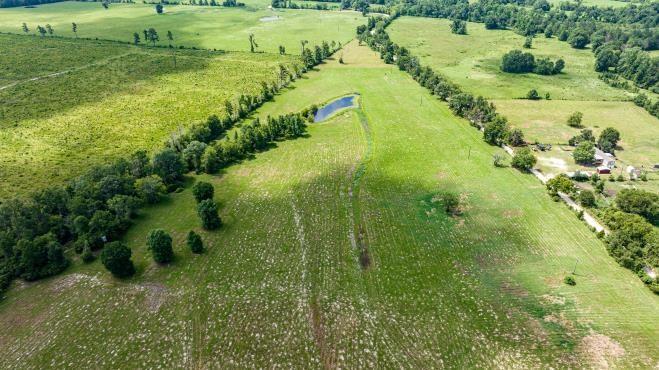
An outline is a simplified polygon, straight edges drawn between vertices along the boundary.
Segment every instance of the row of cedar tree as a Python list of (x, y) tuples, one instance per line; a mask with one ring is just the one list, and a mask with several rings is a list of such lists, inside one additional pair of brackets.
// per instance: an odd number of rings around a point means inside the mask
[(101, 249), (106, 244), (120, 239), (131, 224), (131, 220), (143, 204), (158, 203), (167, 192), (180, 189), (186, 173), (190, 171), (214, 173), (220, 169), (252, 156), (257, 152), (266, 150), (276, 141), (300, 137), (305, 133), (306, 122), (312, 120), (317, 108), (313, 106), (300, 112), (269, 118), (265, 121), (244, 122), (232, 135), (227, 135), (227, 131), (261, 105), (272, 98), (277, 91), (328, 57), (336, 50), (321, 47), (317, 58), (303, 58), (303, 67), (291, 70), (280, 64), (276, 83), (263, 83), (261, 93), (256, 96), (241, 95), (237, 102), (226, 101), (223, 119), (213, 114), (205, 121), (192, 125), (189, 129), (172, 134), (162, 150), (150, 158), (146, 151), (139, 151), (126, 158), (121, 158), (108, 165), (97, 166), (63, 186), (55, 186), (36, 192), (26, 199), (13, 198), (0, 203), (0, 291), (6, 289), (12, 280), (19, 277), (31, 281), (60, 273), (70, 264), (65, 255), (65, 249), (72, 248), (77, 253)]
[[(377, 51), (385, 62), (397, 65), (399, 69), (408, 73), (420, 84), (428, 89), (440, 99), (446, 101), (453, 113), (470, 121), (473, 126), (483, 129), (483, 140), (495, 146), (507, 143), (515, 146), (524, 144), (522, 132), (509, 129), (505, 118), (497, 113), (494, 106), (485, 99), (463, 92), (460, 88), (429, 68), (421, 66), (417, 58), (405, 48), (397, 45), (391, 41), (385, 29), (399, 15), (396, 13), (386, 18), (370, 18), (367, 25), (357, 27), (357, 37), (360, 42), (366, 42), (373, 50)], [(652, 291), (659, 294), (659, 282), (648, 277), (644, 270), (647, 266), (659, 267), (659, 234), (650, 223), (656, 223), (659, 216), (659, 197), (644, 197), (643, 201), (636, 201), (630, 203), (652, 203), (639, 212), (634, 211), (632, 207), (623, 207), (607, 210), (600, 215), (611, 232), (606, 239), (608, 252), (623, 266), (636, 272)], [(513, 166), (523, 170), (529, 170), (535, 163), (535, 158), (528, 148), (517, 149), (513, 158)], [(565, 176), (559, 176), (560, 179), (565, 178), (573, 189), (572, 182)], [(547, 186), (550, 193), (554, 184), (550, 181)], [(559, 189), (566, 193), (574, 193), (567, 189)]]

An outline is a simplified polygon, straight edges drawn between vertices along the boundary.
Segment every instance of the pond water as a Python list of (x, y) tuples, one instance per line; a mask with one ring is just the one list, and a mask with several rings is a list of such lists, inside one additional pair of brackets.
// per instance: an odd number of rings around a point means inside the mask
[(337, 111), (342, 109), (351, 107), (355, 107), (355, 95), (348, 95), (335, 100), (324, 106), (319, 109), (316, 113), (314, 117), (314, 122), (319, 122), (323, 121), (333, 114)]

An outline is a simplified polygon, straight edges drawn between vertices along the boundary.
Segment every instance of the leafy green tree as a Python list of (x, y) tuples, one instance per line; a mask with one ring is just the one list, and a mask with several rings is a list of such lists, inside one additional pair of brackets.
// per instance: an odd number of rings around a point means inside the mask
[(166, 185), (178, 184), (182, 179), (186, 166), (182, 159), (177, 152), (169, 148), (166, 148), (154, 156), (153, 163), (153, 172), (160, 177)]
[(189, 168), (194, 169), (196, 173), (200, 173), (202, 169), (201, 159), (207, 147), (207, 144), (197, 141), (191, 141), (188, 145), (184, 150), (182, 154), (184, 159), (188, 164)]
[(92, 251), (89, 245), (87, 244), (83, 247), (83, 251), (81, 255), (81, 258), (84, 263), (90, 263), (95, 260), (95, 256)]
[(525, 144), (524, 136), (522, 130), (516, 128), (516, 129), (511, 130), (508, 134), (506, 138), (507, 143), (512, 146), (521, 146)]
[(158, 263), (163, 264), (171, 262), (173, 259), (172, 239), (170, 235), (161, 229), (155, 229), (150, 232), (147, 236), (147, 245), (152, 254), (154, 261)]
[(155, 9), (157, 14), (162, 14), (164, 9), (162, 4), (156, 4)]
[(169, 42), (169, 46), (172, 47), (172, 44), (174, 40), (174, 37), (172, 32), (168, 30), (167, 33), (167, 38)]
[(285, 55), (286, 53), (285, 47), (281, 45), (279, 47), (279, 54), (281, 55)]
[(533, 89), (530, 89), (526, 96), (526, 99), (531, 100), (539, 100), (540, 98), (539, 94), (538, 94), (537, 90)]
[(559, 58), (555, 63), (554, 66), (552, 73), (553, 74), (560, 74), (564, 68), (565, 67), (565, 63), (563, 59)]
[(116, 278), (125, 278), (131, 276), (135, 273), (135, 268), (131, 259), (132, 251), (125, 243), (117, 241), (106, 244), (100, 255), (101, 261), (108, 271), (109, 270)]
[(528, 49), (532, 48), (532, 43), (533, 37), (531, 36), (527, 36), (523, 45), (524, 48)]
[(45, 36), (47, 32), (45, 28), (40, 25), (38, 25), (37, 28), (38, 33), (43, 37)]
[(54, 30), (50, 24), (47, 24), (46, 27), (46, 29), (49, 35), (52, 36), (53, 36), (54, 32)]
[(549, 193), (553, 195), (557, 193), (557, 192), (561, 192), (566, 194), (570, 194), (574, 192), (576, 188), (574, 184), (571, 179), (564, 174), (560, 174), (554, 177), (547, 181), (546, 186)]
[(219, 228), (221, 225), (221, 220), (218, 213), (218, 209), (217, 205), (212, 199), (207, 199), (202, 201), (198, 204), (197, 211), (202, 223), (203, 228), (209, 230), (213, 230)]
[(511, 165), (516, 168), (523, 171), (528, 171), (533, 168), (537, 161), (536, 157), (528, 147), (525, 147), (520, 149), (516, 150), (512, 160)]
[(593, 207), (596, 205), (596, 201), (595, 196), (593, 192), (588, 190), (581, 190), (578, 196), (578, 200), (581, 205), (585, 207)]
[(192, 253), (199, 254), (203, 253), (204, 249), (203, 242), (201, 236), (195, 232), (191, 230), (188, 234), (187, 237), (187, 244), (190, 249)]
[(140, 39), (140, 35), (136, 32), (134, 32), (133, 37), (133, 41), (134, 45), (139, 45), (141, 41)]
[(519, 50), (513, 50), (503, 55), (502, 59), (501, 70), (505, 72), (512, 73), (527, 73), (532, 72), (535, 66), (535, 60), (534, 56), (530, 53), (524, 53)]
[(466, 35), (467, 33), (467, 25), (465, 21), (461, 20), (452, 20), (450, 28), (452, 33), (462, 35)]
[(507, 123), (506, 119), (498, 115), (493, 121), (486, 123), (483, 133), (483, 137), (486, 142), (492, 145), (500, 145), (503, 141), (507, 135), (508, 130)]
[(194, 184), (192, 189), (193, 195), (198, 203), (208, 199), (212, 200), (214, 196), (214, 189), (213, 185), (207, 182), (199, 181)]
[(26, 23), (22, 23), (22, 31), (27, 34), (30, 31)]
[(148, 204), (154, 204), (160, 201), (161, 197), (166, 193), (166, 188), (163, 182), (159, 176), (155, 175), (152, 175), (136, 180), (135, 185), (136, 192), (138, 196)]
[(149, 28), (146, 32), (146, 37), (145, 39), (152, 43), (153, 46), (155, 46), (155, 43), (159, 41), (159, 36), (157, 32), (154, 28)]
[(62, 271), (67, 267), (69, 262), (64, 256), (63, 249), (61, 245), (52, 234), (45, 234), (32, 240), (22, 239), (18, 241), (16, 248), (18, 256), (20, 256), (20, 275), (24, 280), (31, 281), (54, 275)]
[(571, 127), (577, 128), (581, 128), (582, 127), (582, 123), (583, 113), (576, 111), (569, 116), (567, 121), (567, 125)]
[(255, 51), (255, 50), (258, 46), (257, 41), (256, 43), (255, 35), (252, 33), (251, 32), (248, 36), (249, 41), (250, 45), (250, 50), (253, 54)]
[(117, 195), (107, 201), (108, 209), (115, 214), (116, 218), (122, 221), (126, 221), (135, 216), (137, 212), (141, 205), (141, 201), (137, 198), (132, 196), (126, 195)]
[(577, 146), (573, 152), (573, 157), (576, 163), (583, 164), (589, 164), (593, 163), (595, 154), (595, 149), (593, 143), (589, 141), (581, 141)]
[(128, 160), (129, 167), (129, 171), (130, 175), (138, 179), (150, 175), (152, 171), (152, 167), (150, 162), (150, 158), (145, 150), (139, 150), (132, 154), (131, 155)]
[(98, 240), (112, 240), (116, 237), (118, 225), (118, 223), (116, 219), (110, 212), (102, 210), (97, 210), (93, 215), (89, 223), (89, 233), (93, 239)]
[(74, 22), (72, 22), (72, 31), (75, 35), (76, 39), (78, 37), (77, 33), (78, 27), (78, 25)]
[(301, 55), (305, 54), (304, 53), (305, 48), (306, 44), (308, 44), (309, 41), (307, 40), (302, 40), (300, 41), (301, 47)]
[(637, 214), (645, 218), (649, 222), (655, 225), (655, 226), (659, 224), (659, 195), (648, 191), (635, 189), (623, 189), (616, 195), (615, 202), (618, 208), (625, 212), (630, 213)]
[(567, 41), (572, 47), (577, 49), (581, 49), (585, 48), (590, 41), (589, 38), (589, 34), (586, 30), (578, 29), (571, 33)]
[(606, 45), (599, 48), (596, 53), (595, 70), (598, 72), (604, 72), (609, 71), (610, 68), (614, 68), (617, 66), (619, 59), (619, 53), (617, 49), (612, 45)]
[(614, 151), (620, 138), (620, 133), (615, 129), (611, 127), (607, 127), (601, 132), (597, 142), (599, 147), (602, 151), (610, 153), (614, 153)]

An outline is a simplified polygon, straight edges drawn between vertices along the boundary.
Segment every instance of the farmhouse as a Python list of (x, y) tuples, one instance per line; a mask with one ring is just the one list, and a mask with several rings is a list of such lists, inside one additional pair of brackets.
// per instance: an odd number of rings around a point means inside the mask
[(595, 165), (609, 167), (607, 168), (611, 169), (615, 167), (615, 156), (609, 153), (607, 153), (597, 148), (595, 148), (595, 159), (594, 163)]

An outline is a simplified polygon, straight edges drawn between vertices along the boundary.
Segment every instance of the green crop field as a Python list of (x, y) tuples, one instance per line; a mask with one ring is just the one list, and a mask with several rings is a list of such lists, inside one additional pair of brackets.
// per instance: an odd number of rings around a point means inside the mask
[[(501, 150), (484, 144), (481, 135), (396, 67), (385, 65), (370, 50), (352, 43), (341, 53), (346, 64), (331, 61), (301, 79), (256, 112), (260, 117), (296, 111), (313, 103), (321, 103), (346, 94), (359, 93), (360, 108), (344, 112), (321, 124), (310, 125), (307, 138), (277, 143), (277, 147), (213, 176), (197, 177), (214, 183), (225, 226), (215, 232), (201, 232), (209, 250), (203, 255), (193, 256), (184, 245), (185, 233), (199, 226), (190, 189), (171, 195), (165, 203), (145, 210), (125, 238), (131, 247), (139, 273), (127, 281), (113, 280), (97, 261), (87, 266), (77, 262), (63, 275), (33, 284), (16, 283), (0, 304), (0, 356), (5, 367), (200, 368), (397, 368), (533, 368), (632, 367), (651, 368), (659, 362), (656, 318), (659, 314), (659, 300), (629, 271), (618, 266), (606, 253), (603, 243), (562, 204), (552, 202), (534, 176), (491, 165), (491, 156)], [(152, 263), (144, 246), (147, 232), (159, 226), (172, 233), (175, 242), (176, 262), (162, 268)], [(447, 189), (461, 194), (462, 214), (449, 218), (432, 199)], [(576, 268), (577, 286), (563, 285), (562, 278)], [(360, 264), (359, 250), (367, 250), (370, 264)]]
[(1, 196), (25, 194), (42, 187), (68, 179), (94, 164), (103, 163), (136, 150), (160, 148), (165, 139), (179, 126), (185, 127), (214, 113), (222, 114), (226, 99), (236, 99), (241, 93), (255, 93), (261, 90), (260, 81), (275, 81), (278, 63), (293, 63), (294, 57), (270, 54), (235, 52), (177, 51), (175, 68), (172, 52), (165, 49), (137, 47), (106, 42), (68, 39), (42, 39), (35, 37), (0, 35), (0, 48), (14, 48), (18, 52), (0, 60), (0, 70), (5, 71), (0, 94), (0, 149)]
[(258, 51), (277, 52), (280, 45), (286, 48), (287, 53), (301, 53), (300, 40), (308, 40), (311, 45), (319, 44), (324, 40), (344, 43), (352, 39), (356, 26), (365, 22), (360, 13), (349, 11), (281, 10), (267, 9), (271, 1), (259, 0), (247, 0), (247, 7), (235, 8), (178, 5), (165, 6), (164, 14), (157, 15), (153, 5), (113, 3), (106, 11), (99, 2), (64, 2), (39, 6), (35, 8), (20, 8), (0, 9), (0, 31), (22, 33), (21, 26), (24, 21), (35, 34), (37, 25), (51, 24), (56, 35), (73, 37), (71, 22), (78, 23), (78, 36), (133, 42), (133, 32), (141, 34), (144, 29), (155, 28), (160, 34), (159, 45), (168, 45), (165, 32), (170, 31), (174, 34), (174, 45), (227, 50), (250, 51), (248, 34), (254, 34), (259, 46)]

